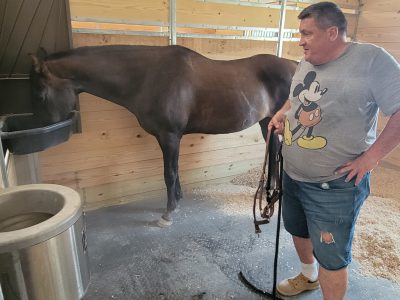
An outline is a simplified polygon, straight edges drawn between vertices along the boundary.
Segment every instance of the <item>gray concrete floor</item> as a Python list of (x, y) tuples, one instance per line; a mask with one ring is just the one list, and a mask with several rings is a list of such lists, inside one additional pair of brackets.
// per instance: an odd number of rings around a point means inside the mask
[[(117, 206), (99, 209), (87, 213), (87, 229), (91, 276), (91, 281), (84, 300), (119, 299), (248, 299), (266, 299), (247, 288), (239, 279), (238, 274), (241, 270), (255, 285), (264, 290), (271, 290), (276, 226), (276, 215), (269, 225), (264, 225), (260, 237), (254, 234), (250, 205), (247, 213), (233, 217), (227, 215), (215, 205), (216, 200), (209, 197), (200, 198), (193, 194), (186, 193), (180, 210), (176, 216), (171, 227), (163, 229), (154, 225), (166, 203), (159, 199), (150, 199)], [(367, 277), (360, 274), (357, 261), (353, 261), (350, 268), (350, 281), (346, 300), (400, 299), (400, 286), (384, 279)], [(297, 274), (298, 262), (288, 234), (282, 228), (279, 253), (278, 280)], [(316, 290), (290, 299), (322, 299), (320, 291)]]

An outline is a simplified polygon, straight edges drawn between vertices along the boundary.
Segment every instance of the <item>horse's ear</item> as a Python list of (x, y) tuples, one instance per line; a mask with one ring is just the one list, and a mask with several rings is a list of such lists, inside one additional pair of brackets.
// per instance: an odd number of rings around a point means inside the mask
[(30, 55), (32, 60), (33, 70), (38, 74), (39, 74), (43, 75), (47, 77), (51, 74), (50, 73), (44, 61), (40, 59), (35, 55), (33, 54), (28, 54)]
[(48, 54), (45, 48), (41, 47), (40, 46), (37, 52), (38, 59), (39, 57), (42, 60), (48, 56)]
[(36, 73), (40, 73), (41, 67), (40, 68), (41, 61), (40, 63), (39, 58), (35, 55), (30, 53), (29, 56), (31, 57), (32, 61), (33, 68)]

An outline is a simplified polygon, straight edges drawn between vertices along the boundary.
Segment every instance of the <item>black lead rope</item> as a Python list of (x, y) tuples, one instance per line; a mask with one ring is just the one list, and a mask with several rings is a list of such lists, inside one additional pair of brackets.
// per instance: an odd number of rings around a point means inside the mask
[[(267, 292), (262, 290), (258, 288), (248, 280), (246, 278), (242, 272), (238, 273), (240, 278), (244, 284), (257, 293), (265, 296), (268, 298), (276, 300), (284, 300), (277, 295), (276, 284), (277, 286), (277, 268), (278, 264), (279, 244), (280, 233), (281, 219), (281, 202), (282, 198), (283, 160), (281, 153), (281, 145), (276, 156), (278, 163), (277, 170), (279, 189), (277, 193), (274, 197), (270, 195), (270, 198), (275, 198), (274, 202), (270, 203), (269, 204), (267, 200), (267, 205), (271, 205), (272, 209), (274, 203), (278, 201), (278, 211), (277, 222), (276, 235), (275, 250), (274, 259), (273, 280), (273, 284), (272, 293)], [(268, 162), (268, 167), (267, 194), (270, 192), (271, 184), (271, 180), (272, 164), (275, 161), (271, 158), (273, 139), (273, 130), (267, 134), (267, 140), (268, 144), (266, 152), (263, 169), (265, 173), (265, 168), (267, 157), (269, 155)], [(258, 235), (261, 231), (259, 225), (265, 224), (269, 224), (269, 217), (265, 220), (257, 221), (255, 215), (256, 200), (256, 195), (254, 201), (253, 210), (255, 229)], [(263, 179), (264, 173), (263, 173), (261, 177), (259, 189), (258, 187), (256, 194), (257, 195), (260, 189), (261, 184), (263, 187)], [(262, 199), (262, 196), (260, 196), (260, 204)]]
[(274, 263), (273, 284), (273, 291), (272, 293), (273, 299), (280, 299), (282, 298), (277, 298), (276, 294), (277, 276), (278, 255), (279, 251), (279, 241), (280, 235), (281, 217), (282, 193), (283, 165), (283, 159), (281, 153), (281, 148), (279, 151), (279, 175), (280, 173), (279, 180), (279, 187), (280, 191), (278, 203), (278, 215), (277, 219), (276, 240), (275, 246)]

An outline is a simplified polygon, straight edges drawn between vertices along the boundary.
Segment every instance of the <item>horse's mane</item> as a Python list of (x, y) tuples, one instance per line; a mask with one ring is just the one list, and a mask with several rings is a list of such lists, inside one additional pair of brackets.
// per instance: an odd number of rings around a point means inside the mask
[(128, 51), (143, 50), (148, 51), (161, 48), (174, 47), (179, 48), (183, 51), (194, 53), (192, 54), (202, 55), (188, 48), (181, 46), (177, 45), (171, 46), (159, 46), (137, 45), (103, 45), (101, 46), (85, 46), (71, 49), (51, 54), (46, 57), (46, 60), (54, 60), (62, 58), (69, 56), (77, 55), (78, 56), (90, 54), (100, 54), (110, 52)]

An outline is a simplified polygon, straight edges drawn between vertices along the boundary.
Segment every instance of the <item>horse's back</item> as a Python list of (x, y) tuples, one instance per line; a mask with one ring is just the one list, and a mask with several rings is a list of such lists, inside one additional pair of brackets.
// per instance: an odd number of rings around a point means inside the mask
[(290, 85), (296, 66), (295, 62), (266, 54), (261, 54), (252, 57), (228, 61), (212, 60), (195, 56), (191, 61), (192, 67), (187, 78), (192, 78), (193, 92), (195, 96), (193, 99), (191, 116), (187, 128), (187, 132), (227, 133), (242, 130), (265, 118), (274, 114), (283, 104), (289, 95)]

